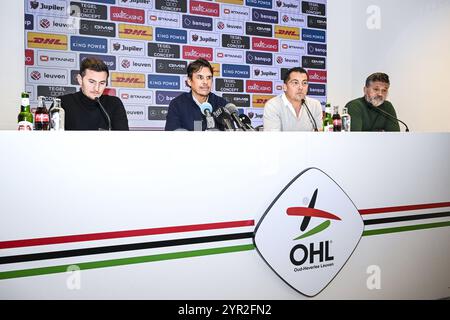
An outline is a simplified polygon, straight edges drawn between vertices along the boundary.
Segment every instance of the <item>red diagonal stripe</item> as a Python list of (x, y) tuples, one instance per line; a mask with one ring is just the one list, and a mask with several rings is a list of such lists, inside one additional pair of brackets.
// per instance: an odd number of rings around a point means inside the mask
[(135, 230), (110, 232), (63, 236), (41, 238), (17, 240), (5, 241), (0, 241), (0, 249), (35, 246), (76, 242), (100, 240), (131, 237), (164, 234), (197, 231), (219, 229), (254, 226), (254, 220), (244, 220), (242, 221), (237, 221), (214, 223), (179, 226)]
[(298, 207), (292, 207), (287, 209), (286, 213), (290, 216), (304, 216), (317, 217), (335, 220), (341, 220), (340, 218), (330, 213), (320, 210), (314, 208)]
[(450, 202), (441, 202), (443, 203), (422, 204), (412, 205), (398, 206), (392, 207), (378, 208), (364, 209), (360, 209), (359, 212), (362, 215), (372, 214), (385, 213), (391, 212), (408, 211), (424, 209), (439, 208), (444, 207), (448, 207), (450, 206)]

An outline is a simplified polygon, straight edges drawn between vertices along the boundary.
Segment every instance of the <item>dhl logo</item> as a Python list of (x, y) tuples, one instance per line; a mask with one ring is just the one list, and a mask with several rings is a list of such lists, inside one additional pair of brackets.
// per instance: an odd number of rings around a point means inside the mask
[(47, 34), (43, 33), (29, 32), (27, 35), (27, 43), (29, 48), (41, 48), (59, 50), (67, 50), (68, 46), (67, 45), (67, 36), (65, 35)]
[(275, 26), (275, 36), (276, 38), (291, 39), (300, 40), (300, 30), (299, 28), (291, 27), (287, 27)]
[(143, 40), (151, 41), (153, 40), (153, 36), (152, 27), (145, 26), (141, 26), (125, 24), (119, 24), (119, 37), (122, 38), (136, 39)]
[(254, 107), (263, 108), (268, 100), (269, 100), (276, 96), (274, 95), (253, 95), (252, 102), (252, 106)]
[(145, 88), (145, 75), (141, 74), (122, 73), (118, 73), (114, 72), (111, 75), (111, 85), (115, 87), (139, 88)]

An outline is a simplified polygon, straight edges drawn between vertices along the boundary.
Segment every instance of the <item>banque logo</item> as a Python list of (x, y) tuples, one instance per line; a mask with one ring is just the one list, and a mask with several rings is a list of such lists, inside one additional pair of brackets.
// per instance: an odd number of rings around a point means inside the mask
[(310, 168), (302, 172), (287, 185), (270, 205), (256, 227), (254, 242), (258, 252), (274, 272), (284, 281), (295, 290), (307, 296), (314, 296), (321, 292), (333, 279), (340, 271), (355, 249), (362, 235), (364, 227), (362, 218), (354, 204), (342, 189), (324, 172), (315, 168)]

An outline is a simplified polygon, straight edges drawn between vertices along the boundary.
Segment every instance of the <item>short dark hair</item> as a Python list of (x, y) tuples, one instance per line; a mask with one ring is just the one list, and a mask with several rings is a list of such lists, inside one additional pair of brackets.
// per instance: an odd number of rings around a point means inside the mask
[(285, 75), (283, 80), (286, 85), (289, 80), (290, 74), (294, 72), (298, 72), (302, 74), (306, 74), (307, 75), (307, 79), (309, 82), (309, 76), (307, 72), (304, 68), (300, 67), (296, 67), (289, 69)]
[(80, 65), (80, 70), (79, 74), (83, 77), (85, 76), (86, 70), (90, 70), (98, 72), (105, 72), (107, 73), (107, 77), (109, 77), (109, 71), (107, 65), (103, 62), (105, 61), (92, 57), (88, 57), (84, 59), (83, 60)]
[(389, 77), (387, 74), (379, 72), (371, 74), (366, 80), (366, 82), (365, 86), (368, 87), (369, 87), (372, 82), (382, 82), (387, 84), (390, 85), (390, 82)]
[(210, 63), (206, 60), (201, 58), (190, 63), (187, 68), (187, 74), (189, 79), (192, 79), (193, 74), (197, 72), (204, 67), (208, 68), (211, 72), (213, 74), (214, 74), (214, 70)]

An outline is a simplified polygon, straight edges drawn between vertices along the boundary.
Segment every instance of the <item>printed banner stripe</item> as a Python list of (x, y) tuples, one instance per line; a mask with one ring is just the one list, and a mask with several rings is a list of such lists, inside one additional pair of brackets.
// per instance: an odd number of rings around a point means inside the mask
[(138, 257), (91, 262), (76, 264), (55, 266), (39, 268), (19, 270), (0, 272), (0, 280), (32, 276), (45, 275), (50, 274), (67, 272), (69, 266), (78, 266), (82, 270), (119, 266), (142, 263), (177, 259), (188, 258), (211, 255), (237, 252), (244, 251), (254, 250), (255, 248), (253, 244), (249, 244), (247, 245), (242, 245), (227, 247), (223, 247), (190, 251), (170, 253)]
[(425, 214), (413, 215), (394, 217), (387, 218), (373, 219), (364, 220), (364, 225), (368, 225), (379, 224), (397, 222), (408, 221), (419, 220), (437, 218), (448, 217), (450, 216), (450, 212), (443, 212), (439, 213), (435, 213)]
[(426, 209), (437, 208), (446, 207), (450, 207), (450, 202), (443, 202), (441, 203), (423, 204), (413, 205), (399, 206), (393, 207), (377, 208), (367, 209), (363, 209), (359, 210), (360, 214), (363, 215), (373, 214), (386, 213), (396, 212), (403, 211), (408, 211)]
[(175, 246), (194, 244), (213, 242), (234, 240), (252, 238), (253, 236), (253, 232), (249, 232), (247, 233), (241, 233), (221, 235), (179, 239), (158, 241), (151, 242), (120, 245), (109, 246), (78, 249), (59, 251), (28, 254), (9, 256), (0, 257), (0, 265), (3, 264), (51, 259), (65, 258), (70, 257), (119, 252), (166, 247)]
[(450, 221), (446, 222), (417, 225), (407, 226), (389, 228), (372, 230), (367, 230), (363, 232), (363, 236), (369, 236), (385, 234), (392, 233), (404, 232), (411, 231), (427, 229), (443, 227), (449, 227), (450, 225)]
[(254, 220), (244, 220), (242, 221), (238, 221), (215, 223), (202, 224), (168, 227), (143, 229), (139, 230), (119, 231), (87, 234), (40, 238), (19, 240), (3, 241), (0, 242), (0, 249), (14, 248), (65, 243), (88, 241), (111, 239), (123, 238), (141, 236), (156, 235), (174, 233), (220, 229), (254, 226)]

